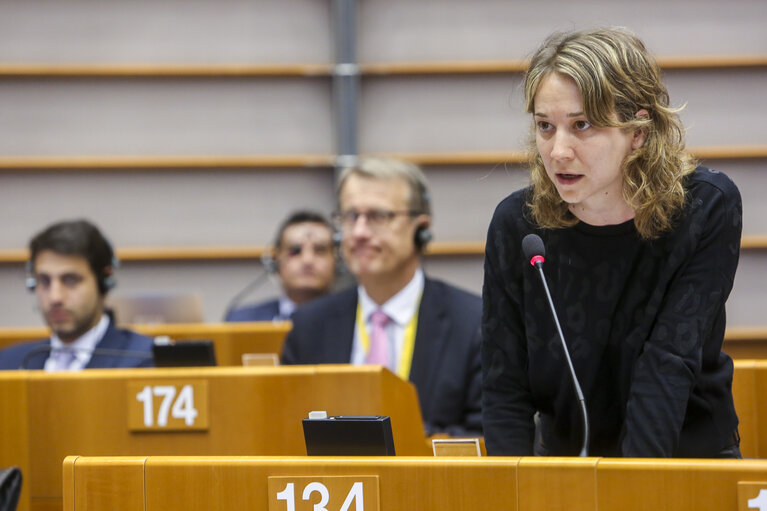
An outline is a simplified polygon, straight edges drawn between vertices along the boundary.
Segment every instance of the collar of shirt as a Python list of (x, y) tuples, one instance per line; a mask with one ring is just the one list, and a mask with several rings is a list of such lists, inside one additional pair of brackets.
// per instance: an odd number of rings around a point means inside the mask
[(278, 310), (279, 310), (278, 314), (279, 315), (272, 319), (277, 320), (289, 320), (296, 308), (296, 304), (292, 300), (287, 297), (282, 297), (279, 299)]
[[(53, 353), (58, 350), (67, 349), (74, 351), (75, 359), (70, 366), (70, 369), (77, 370), (85, 368), (92, 357), (92, 352), (103, 337), (109, 327), (110, 321), (108, 315), (103, 314), (100, 320), (95, 326), (71, 343), (64, 343), (54, 332), (51, 336), (51, 349)], [(55, 371), (65, 369), (59, 367), (55, 357), (50, 356), (46, 361), (44, 369), (47, 371)]]
[[(424, 272), (418, 268), (410, 282), (402, 289), (380, 307), (391, 319), (385, 329), (390, 340), (389, 358), (391, 365), (390, 369), (398, 371), (400, 363), (400, 357), (402, 352), (406, 327), (416, 313), (425, 282)], [(358, 301), (366, 327), (369, 333), (371, 326), (371, 316), (379, 307), (369, 296), (362, 286), (358, 286)], [(355, 327), (351, 358), (351, 364), (364, 364), (367, 353), (363, 346), (358, 326), (355, 321)]]
[[(424, 285), (425, 279), (422, 269), (419, 266), (410, 282), (381, 306), (380, 307), (398, 327), (404, 328), (412, 318), (416, 311)], [(379, 307), (369, 296), (362, 286), (358, 286), (358, 297), (366, 323), (369, 324), (371, 316)]]

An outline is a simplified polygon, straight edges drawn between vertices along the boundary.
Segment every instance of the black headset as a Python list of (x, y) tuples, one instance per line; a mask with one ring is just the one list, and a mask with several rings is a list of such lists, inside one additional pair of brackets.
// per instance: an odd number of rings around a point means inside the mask
[(422, 252), (425, 248), (428, 243), (432, 241), (433, 236), (428, 226), (422, 225), (416, 229), (414, 239), (414, 244), (417, 250)]
[(269, 251), (263, 253), (260, 259), (263, 267), (266, 272), (273, 275), (279, 273), (279, 265), (276, 259), (272, 255)]
[[(414, 246), (419, 252), (423, 252), (425, 248), (433, 239), (433, 235), (428, 225), (419, 225), (414, 234)], [(431, 211), (430, 202), (430, 196), (423, 183), (416, 180), (418, 190), (421, 200), (421, 211), (413, 214), (426, 214)], [(333, 241), (337, 248), (340, 248), (343, 237), (341, 230), (334, 230), (333, 237)]]
[[(420, 253), (424, 250), (427, 244), (433, 240), (433, 234), (427, 225), (419, 225), (414, 234), (414, 246)], [(341, 231), (334, 231), (333, 238), (333, 242), (337, 249), (340, 249), (340, 246), (343, 239), (343, 235)], [(271, 263), (276, 265), (276, 262)]]
[[(414, 242), (415, 248), (422, 253), (428, 243), (432, 241), (433, 235), (428, 225), (421, 225), (415, 231)], [(425, 184), (418, 180), (417, 181), (417, 186), (421, 199), (422, 210), (421, 213), (426, 213), (431, 211), (430, 196), (428, 191), (425, 187)]]
[[(105, 272), (103, 267), (100, 275), (97, 275), (97, 284), (100, 295), (105, 295), (107, 292), (115, 287), (117, 283), (113, 275)], [(25, 285), (28, 291), (34, 292), (37, 286), (37, 280), (34, 274), (33, 262), (29, 259), (25, 264), (26, 277), (25, 280)], [(119, 261), (116, 256), (112, 253), (110, 266), (113, 270), (119, 267)]]
[[(332, 248), (334, 252), (335, 266), (335, 271), (337, 275), (343, 272), (342, 266), (343, 262), (339, 252), (340, 245), (342, 238), (342, 234), (334, 228), (331, 228), (331, 238)], [(275, 275), (279, 273), (279, 263), (271, 251), (265, 251), (261, 256), (260, 261), (265, 271), (270, 274)]]

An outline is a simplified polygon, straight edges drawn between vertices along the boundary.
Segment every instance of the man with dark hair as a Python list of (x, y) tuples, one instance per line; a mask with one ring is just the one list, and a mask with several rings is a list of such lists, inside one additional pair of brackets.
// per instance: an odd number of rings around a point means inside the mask
[(289, 320), (297, 307), (329, 292), (334, 284), (336, 265), (333, 243), (333, 230), (330, 223), (321, 214), (311, 211), (296, 211), (284, 220), (278, 230), (271, 255), (264, 258), (266, 270), (279, 276), (284, 296), (261, 303), (227, 311), (226, 321), (258, 321)]
[(382, 365), (416, 386), (427, 433), (445, 432), (454, 435), (481, 435), (480, 405), (481, 397), (480, 339), (481, 297), (425, 275), (419, 258), (430, 239), (431, 207), (426, 180), (420, 168), (407, 162), (377, 158), (361, 158), (357, 164), (341, 171), (337, 187), (338, 212), (334, 215), (338, 230), (342, 233), (341, 250), (349, 270), (357, 280), (359, 286), (318, 299), (301, 308), (293, 317), (293, 328), (285, 340), (282, 356), (284, 364), (350, 363)]
[(39, 308), (52, 334), (47, 340), (17, 344), (0, 352), (0, 369), (43, 369), (47, 371), (76, 370), (91, 368), (131, 367), (152, 366), (152, 339), (130, 331), (117, 329), (110, 314), (104, 309), (105, 296), (115, 284), (113, 273), (116, 262), (112, 247), (97, 228), (84, 219), (53, 224), (35, 236), (29, 244), (30, 258), (27, 264), (27, 288), (35, 292)]

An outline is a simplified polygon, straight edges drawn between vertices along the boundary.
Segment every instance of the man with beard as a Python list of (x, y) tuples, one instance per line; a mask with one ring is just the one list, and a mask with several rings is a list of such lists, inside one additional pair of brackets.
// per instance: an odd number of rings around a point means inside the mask
[(104, 304), (106, 295), (115, 284), (113, 273), (116, 262), (112, 247), (97, 228), (85, 220), (57, 222), (35, 236), (29, 244), (30, 258), (27, 264), (27, 288), (35, 293), (39, 309), (51, 331), (50, 339), (14, 345), (0, 352), (0, 369), (43, 369), (47, 371), (74, 371), (90, 368), (104, 368), (152, 366), (152, 339), (127, 330), (118, 329)]

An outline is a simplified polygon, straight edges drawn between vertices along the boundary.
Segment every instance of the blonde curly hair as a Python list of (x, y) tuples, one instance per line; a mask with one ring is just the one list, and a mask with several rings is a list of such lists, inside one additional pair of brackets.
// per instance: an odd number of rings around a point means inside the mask
[[(677, 114), (682, 108), (670, 108), (668, 91), (661, 81), (660, 69), (639, 38), (622, 28), (603, 28), (592, 30), (560, 33), (550, 36), (534, 54), (524, 78), (524, 87), (527, 113), (534, 113), (534, 99), (542, 80), (551, 73), (559, 73), (573, 79), (581, 93), (585, 117), (593, 126), (645, 131), (644, 145), (630, 153), (623, 162), (623, 198), (635, 213), (634, 223), (640, 236), (645, 239), (656, 238), (670, 229), (687, 200), (683, 179), (695, 169), (696, 163), (685, 150), (683, 126)], [(559, 228), (571, 226), (578, 222), (547, 175), (533, 135), (529, 150), (529, 162), (533, 192), (529, 204), (534, 222), (545, 228)], [(647, 117), (635, 115), (641, 108), (649, 112)]]

